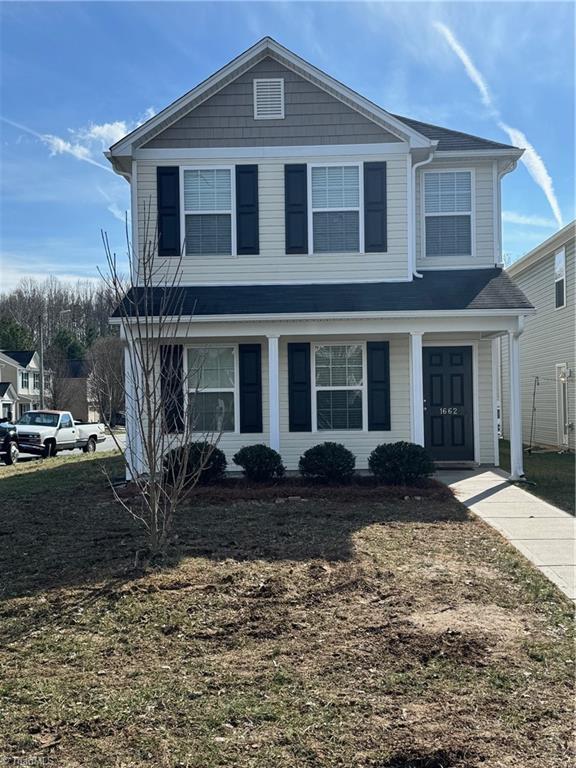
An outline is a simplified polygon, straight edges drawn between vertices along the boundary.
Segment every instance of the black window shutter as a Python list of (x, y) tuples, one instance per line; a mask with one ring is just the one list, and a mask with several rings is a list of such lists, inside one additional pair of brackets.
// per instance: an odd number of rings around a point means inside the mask
[(389, 342), (368, 342), (367, 347), (368, 429), (372, 431), (378, 430), (385, 431), (390, 430), (390, 376), (389, 353)]
[(261, 344), (239, 344), (239, 392), (240, 414), (240, 432), (245, 433), (262, 433), (262, 382), (261, 359)]
[(161, 345), (160, 350), (161, 378), (161, 392), (165, 427), (167, 432), (184, 432), (184, 375), (183, 362), (184, 354), (182, 345)]
[(258, 165), (236, 165), (236, 211), (237, 233), (237, 254), (259, 254), (259, 218), (258, 195)]
[(180, 201), (179, 178), (179, 167), (157, 167), (157, 216), (158, 238), (158, 255), (163, 256), (179, 256), (181, 251), (180, 234)]
[(386, 162), (365, 162), (364, 167), (364, 211), (365, 233), (365, 252), (387, 252), (387, 197)]
[(294, 432), (311, 432), (311, 382), (310, 359), (310, 343), (288, 343), (288, 373), (289, 395), (289, 431)]
[(287, 254), (308, 254), (307, 178), (307, 164), (290, 164), (284, 166), (285, 180), (285, 245)]

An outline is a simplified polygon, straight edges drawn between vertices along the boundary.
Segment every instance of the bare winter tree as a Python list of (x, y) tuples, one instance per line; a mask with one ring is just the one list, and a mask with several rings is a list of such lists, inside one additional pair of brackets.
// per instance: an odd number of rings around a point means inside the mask
[(88, 392), (91, 401), (97, 403), (101, 418), (112, 427), (116, 426), (116, 419), (119, 412), (124, 410), (124, 343), (118, 336), (113, 335), (99, 337), (88, 351), (87, 360), (90, 371), (88, 382)]
[(124, 348), (124, 368), (123, 391), (126, 412), (127, 446), (123, 449), (117, 437), (113, 435), (124, 459), (131, 495), (114, 490), (116, 501), (144, 526), (148, 539), (149, 555), (153, 558), (165, 553), (174, 537), (174, 514), (211, 462), (214, 450), (219, 440), (225, 415), (222, 406), (207, 421), (205, 412), (200, 416), (196, 409), (202, 361), (194, 361), (193, 369), (187, 371), (183, 343), (188, 335), (195, 308), (186, 306), (184, 292), (180, 286), (182, 257), (171, 257), (169, 269), (158, 255), (158, 235), (152, 225), (149, 205), (145, 218), (142, 253), (133, 253), (127, 226), (126, 237), (131, 263), (137, 265), (128, 279), (121, 275), (105, 234), (103, 238), (108, 270), (102, 276), (114, 300)]

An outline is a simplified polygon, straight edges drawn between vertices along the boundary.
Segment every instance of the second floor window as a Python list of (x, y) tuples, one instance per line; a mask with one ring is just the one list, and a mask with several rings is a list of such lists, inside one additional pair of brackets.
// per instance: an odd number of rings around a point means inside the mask
[(452, 171), (448, 172), (424, 172), (424, 205), (425, 251), (426, 257), (459, 257), (472, 255), (472, 173), (468, 171)]
[(185, 255), (231, 255), (233, 251), (233, 224), (232, 220), (233, 198), (231, 168), (200, 168), (183, 170), (183, 186), (185, 233)]
[(24, 389), (28, 389), (29, 387), (29, 373), (27, 372), (21, 372), (21, 388)]
[(359, 252), (361, 227), (360, 218), (360, 167), (356, 165), (344, 166), (311, 166), (312, 252), (317, 253)]
[(38, 373), (34, 373), (33, 376), (33, 387), (36, 391), (40, 389), (40, 374)]
[(556, 309), (563, 308), (566, 304), (566, 269), (565, 250), (561, 249), (555, 253), (554, 275), (555, 285), (555, 305)]

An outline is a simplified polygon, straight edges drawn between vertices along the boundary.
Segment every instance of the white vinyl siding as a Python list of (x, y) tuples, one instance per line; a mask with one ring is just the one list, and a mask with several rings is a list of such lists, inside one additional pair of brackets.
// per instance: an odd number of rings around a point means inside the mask
[[(252, 284), (264, 282), (277, 283), (336, 282), (394, 280), (408, 280), (407, 189), (407, 167), (405, 154), (388, 153), (384, 156), (366, 154), (361, 161), (387, 161), (388, 246), (386, 253), (356, 253), (353, 259), (345, 253), (297, 254), (286, 255), (285, 249), (284, 164), (297, 162), (319, 164), (318, 156), (258, 158), (260, 254), (233, 257), (221, 255), (204, 255), (184, 256), (181, 264), (182, 284)], [(169, 163), (165, 161), (137, 160), (138, 240), (140, 251), (156, 225), (156, 167)], [(158, 282), (171, 281), (177, 260), (173, 259), (159, 259)], [(180, 161), (182, 166), (195, 166), (214, 167), (213, 161)], [(341, 158), (329, 156), (320, 160), (335, 164), (342, 164)], [(234, 160), (223, 156), (221, 160), (231, 166)], [(151, 213), (147, 223), (145, 214), (149, 209)], [(252, 164), (254, 160), (239, 161)]]
[(190, 256), (221, 255), (230, 255), (234, 254), (233, 239), (233, 229), (234, 221), (232, 188), (234, 181), (231, 168), (184, 168), (182, 172), (181, 203), (184, 225), (185, 255)]
[[(460, 161), (436, 159), (416, 171), (415, 189), (416, 195), (415, 215), (416, 219), (415, 236), (417, 267), (424, 269), (443, 269), (450, 268), (463, 269), (473, 267), (487, 267), (494, 266), (498, 252), (497, 244), (499, 221), (497, 213), (497, 185), (492, 161), (476, 160), (471, 157)], [(472, 209), (471, 234), (473, 256), (440, 256), (426, 257), (425, 250), (426, 245), (424, 219), (424, 173), (433, 171), (472, 171), (472, 185), (471, 189)]]
[(469, 257), (473, 255), (472, 234), (472, 171), (432, 171), (424, 173), (424, 226), (425, 254), (427, 258), (446, 257)]
[(279, 119), (284, 119), (284, 78), (256, 78), (254, 81), (254, 120)]
[[(545, 249), (541, 257), (519, 272), (510, 275), (536, 309), (536, 315), (526, 318), (524, 331), (520, 338), (520, 362), (521, 376), (523, 441), (528, 444), (532, 428), (534, 444), (558, 447), (558, 365), (565, 366), (574, 373), (568, 381), (568, 420), (576, 425), (576, 362), (574, 329), (576, 324), (576, 260), (574, 235), (564, 244), (566, 307), (556, 310), (555, 293), (555, 252), (559, 248)], [(509, 437), (509, 377), (508, 340), (505, 336), (501, 341), (502, 423), (504, 436)], [(572, 427), (569, 431), (569, 443), (572, 450), (576, 449), (576, 430)]]

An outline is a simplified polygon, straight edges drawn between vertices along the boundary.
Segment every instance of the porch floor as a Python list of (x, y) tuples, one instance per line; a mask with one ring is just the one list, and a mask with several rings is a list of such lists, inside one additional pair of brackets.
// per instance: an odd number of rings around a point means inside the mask
[(575, 518), (569, 514), (516, 486), (509, 483), (505, 472), (495, 469), (479, 469), (475, 470), (447, 470), (438, 472), (437, 478), (451, 487), (461, 502), (501, 534), (572, 600), (576, 600), (576, 565)]

